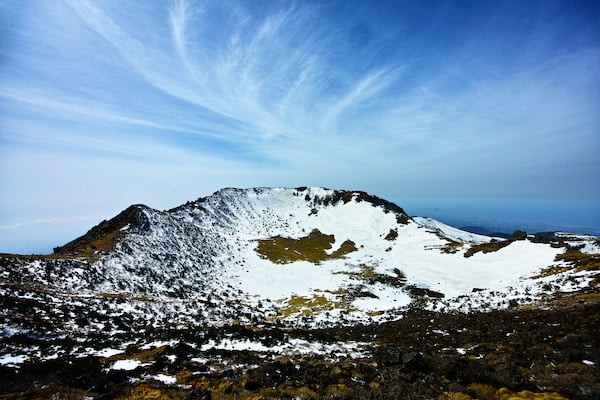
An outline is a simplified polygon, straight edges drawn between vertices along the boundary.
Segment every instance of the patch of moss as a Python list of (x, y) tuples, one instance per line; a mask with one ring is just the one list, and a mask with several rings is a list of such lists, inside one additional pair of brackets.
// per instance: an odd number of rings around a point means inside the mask
[(583, 293), (581, 294), (575, 295), (575, 299), (589, 299), (596, 298), (600, 297), (600, 293)]
[(311, 297), (304, 297), (293, 295), (292, 297), (284, 301), (280, 309), (280, 314), (285, 318), (291, 315), (297, 315), (307, 316), (313, 313), (323, 311), (328, 305), (328, 301), (326, 297), (322, 295), (314, 295)]
[(537, 279), (550, 276), (559, 274), (565, 272), (566, 272), (572, 269), (572, 267), (556, 266), (549, 266), (551, 267), (544, 268), (537, 274), (531, 277), (531, 279)]
[(139, 361), (142, 363), (154, 362), (166, 352), (168, 346), (162, 346), (154, 348), (142, 350), (139, 349), (135, 346), (131, 346), (127, 348), (126, 353), (120, 353), (104, 359), (105, 360), (113, 361), (120, 360), (127, 360), (131, 359)]
[(376, 272), (374, 267), (368, 265), (362, 264), (359, 265), (360, 271), (351, 271), (337, 272), (335, 273), (347, 275), (354, 280), (364, 282), (370, 285), (378, 283), (388, 286), (397, 288), (404, 287), (406, 282), (406, 276), (396, 267), (393, 271), (395, 275), (382, 274)]
[(109, 220), (105, 220), (91, 229), (84, 235), (62, 246), (54, 248), (53, 258), (71, 258), (84, 257), (94, 262), (100, 255), (113, 249), (116, 244), (124, 235), (124, 228), (128, 226), (134, 226), (138, 229), (144, 229), (147, 224), (147, 221), (140, 211), (140, 205), (134, 205), (129, 207), (113, 218)]
[(448, 239), (445, 239), (449, 242), (441, 249), (443, 253), (449, 254), (453, 254), (459, 251), (460, 249), (463, 245), (463, 243)]
[(366, 281), (374, 278), (378, 275), (375, 271), (374, 267), (363, 264), (359, 266), (361, 270), (360, 272), (348, 272), (347, 274), (353, 278), (359, 280)]
[(384, 311), (368, 311), (370, 312), (366, 312), (365, 314), (371, 317), (374, 317), (379, 316), (384, 314)]
[(473, 398), (472, 397), (464, 393), (460, 392), (450, 392), (442, 394), (438, 398), (438, 400), (470, 400)]
[(578, 272), (586, 270), (597, 271), (595, 270), (600, 270), (600, 254), (588, 254), (582, 253), (578, 251), (570, 251), (563, 254), (556, 255), (555, 261), (562, 261), (566, 262), (571, 263), (576, 266)]
[[(525, 390), (524, 391), (516, 392), (510, 390), (506, 388), (497, 389), (488, 384), (477, 383), (473, 383), (468, 386), (474, 393), (476, 398), (482, 400), (569, 400), (556, 392), (533, 392)], [(465, 399), (471, 398), (469, 395)]]
[(133, 296), (129, 294), (125, 293), (113, 293), (103, 292), (94, 296), (107, 299), (116, 299), (132, 301), (149, 302), (153, 302), (156, 300), (147, 296)]
[(569, 264), (568, 266), (555, 265), (542, 269), (539, 274), (532, 277), (532, 279), (536, 279), (567, 272), (575, 268), (577, 272), (586, 271), (595, 271), (600, 269), (600, 254), (587, 254), (576, 251), (569, 251), (563, 254), (558, 254), (554, 260), (558, 262), (563, 261)]
[(326, 290), (318, 289), (313, 290), (318, 293), (327, 293), (335, 295), (343, 295), (347, 294), (348, 290), (347, 289), (339, 288), (335, 290), (331, 290), (325, 289)]
[(345, 398), (351, 394), (353, 390), (346, 385), (342, 383), (338, 383), (340, 384), (334, 384), (327, 386), (325, 393), (326, 394), (326, 398)]
[(510, 389), (502, 388), (497, 391), (497, 400), (569, 400), (558, 393), (554, 392), (533, 392), (525, 390), (526, 391), (515, 392), (508, 390)]
[(516, 241), (527, 240), (527, 233), (523, 231), (517, 230), (512, 235), (509, 239), (501, 241), (492, 241), (492, 242), (475, 245), (473, 245), (465, 252), (464, 257), (470, 257), (478, 252), (488, 253), (497, 251), (511, 244), (512, 242)]
[(488, 253), (497, 251), (511, 244), (513, 240), (506, 240), (502, 241), (492, 242), (475, 245), (473, 245), (465, 252), (464, 257), (470, 257), (479, 252)]
[(117, 400), (152, 400), (173, 399), (177, 399), (177, 400), (186, 398), (185, 394), (180, 391), (175, 389), (161, 388), (152, 387), (151, 385), (147, 384), (140, 384), (132, 390), (129, 394), (122, 396), (118, 397)]
[(439, 231), (428, 231), (434, 233), (437, 237), (446, 242), (446, 245), (431, 245), (425, 246), (425, 250), (432, 250), (437, 249), (446, 254), (453, 254), (459, 251), (461, 247), (463, 247), (464, 243), (457, 241), (451, 239), (447, 237), (442, 235)]
[(301, 387), (295, 387), (292, 385), (286, 384), (282, 384), (278, 390), (280, 393), (288, 398), (299, 399), (315, 399), (319, 397), (319, 396), (316, 392), (305, 386)]
[(390, 241), (391, 241), (395, 240), (398, 236), (398, 234), (397, 229), (391, 229), (389, 233), (386, 235), (384, 239)]
[(128, 297), (126, 294), (122, 293), (113, 293), (103, 292), (98, 294), (99, 297), (107, 299), (122, 299), (124, 300), (128, 298)]
[(289, 298), (281, 302), (281, 306), (279, 308), (281, 318), (286, 318), (292, 315), (305, 316), (309, 316), (313, 314), (335, 309), (343, 309), (348, 312), (357, 310), (351, 307), (347, 301), (341, 300), (331, 300), (320, 294), (315, 294), (309, 297), (293, 295)]
[(345, 240), (339, 248), (332, 253), (328, 258), (333, 259), (339, 258), (343, 258), (345, 255), (358, 250), (354, 242), (350, 240)]
[(306, 261), (317, 264), (330, 259), (337, 259), (342, 258), (347, 254), (357, 250), (355, 243), (347, 239), (336, 251), (329, 254), (326, 251), (331, 249), (335, 239), (334, 235), (325, 235), (315, 228), (309, 235), (298, 239), (289, 238), (278, 236), (269, 239), (257, 240), (258, 244), (255, 250), (261, 257), (269, 260), (277, 264), (285, 264), (297, 261)]
[(70, 250), (64, 250), (59, 254), (63, 256), (72, 256), (83, 257), (92, 260), (97, 259), (101, 253), (105, 253), (113, 249), (118, 240), (124, 236), (120, 230), (111, 232), (107, 233), (101, 237), (95, 238), (86, 243), (83, 243), (77, 247), (75, 247)]
[(492, 386), (492, 385), (480, 383), (473, 383), (468, 386), (475, 394), (478, 399), (485, 400), (497, 400), (497, 389)]
[(182, 369), (176, 372), (177, 383), (181, 383), (186, 384), (192, 382), (194, 377), (193, 373), (189, 370), (187, 368), (183, 367)]

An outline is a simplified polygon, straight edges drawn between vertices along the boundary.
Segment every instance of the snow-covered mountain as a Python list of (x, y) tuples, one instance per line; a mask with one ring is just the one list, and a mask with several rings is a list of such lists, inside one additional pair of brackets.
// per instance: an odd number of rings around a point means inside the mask
[(598, 399), (597, 367), (600, 363), (597, 335), (600, 254), (598, 237), (558, 232), (530, 235), (518, 231), (508, 240), (464, 232), (428, 218), (409, 217), (399, 206), (363, 192), (305, 188), (224, 189), (166, 212), (135, 204), (82, 236), (56, 249), (52, 255), (28, 256), (0, 254), (0, 391), (12, 398), (130, 398), (212, 398), (231, 399), (288, 398), (316, 399), (393, 398), (513, 398)]
[[(149, 318), (158, 314), (176, 320), (218, 324), (233, 321), (254, 321), (317, 325), (336, 323), (365, 322), (399, 318), (402, 311), (416, 306), (439, 310), (504, 308), (512, 304), (537, 301), (555, 289), (574, 290), (589, 283), (591, 272), (559, 259), (566, 248), (529, 239), (502, 241), (458, 230), (428, 218), (410, 217), (397, 205), (362, 192), (304, 188), (278, 188), (226, 189), (168, 211), (160, 211), (141, 205), (131, 206), (113, 219), (102, 223), (71, 243), (57, 248), (52, 256), (3, 261), (2, 279), (44, 289), (35, 296), (78, 296), (86, 301), (116, 299), (114, 307), (125, 307)], [(593, 246), (594, 237), (588, 237), (586, 245)]]

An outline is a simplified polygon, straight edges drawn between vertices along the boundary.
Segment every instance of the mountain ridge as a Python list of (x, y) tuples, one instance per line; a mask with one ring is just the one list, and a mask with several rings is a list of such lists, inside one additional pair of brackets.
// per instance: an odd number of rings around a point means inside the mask
[[(215, 197), (228, 193), (242, 193), (249, 190), (257, 192), (267, 190), (294, 190), (301, 193), (314, 189), (330, 192), (325, 195), (315, 195), (311, 197), (307, 194), (305, 200), (324, 205), (335, 205), (341, 202), (345, 204), (352, 200), (369, 202), (375, 206), (381, 206), (387, 212), (396, 212), (399, 221), (408, 221), (410, 218), (403, 209), (394, 203), (360, 190), (333, 190), (326, 188), (302, 186), (294, 188), (278, 187), (274, 188), (262, 187), (245, 189), (229, 187), (221, 189), (208, 196), (198, 198), (162, 212), (171, 214), (180, 212), (192, 207), (202, 208), (202, 204)], [(68, 256), (73, 256), (75, 252), (89, 254), (91, 250), (97, 250), (90, 246), (96, 246), (93, 242), (108, 234), (115, 235), (115, 231), (122, 228), (128, 224), (140, 224), (136, 219), (141, 217), (140, 211), (149, 210), (156, 212), (161, 212), (144, 204), (132, 204), (111, 219), (102, 221), (84, 234), (64, 245), (55, 247), (52, 252), (57, 255)], [(137, 226), (138, 229), (147, 229), (147, 220), (144, 226)], [(106, 251), (106, 245), (100, 251)], [(82, 250), (82, 246), (87, 248)]]
[[(505, 307), (508, 301), (491, 293), (498, 290), (523, 302), (528, 297), (520, 294), (521, 286), (541, 287), (548, 282), (535, 282), (522, 278), (523, 274), (538, 275), (540, 267), (551, 267), (564, 250), (527, 239), (520, 243), (512, 241), (489, 247), (490, 238), (456, 229), (429, 218), (411, 217), (398, 205), (362, 191), (334, 190), (316, 187), (264, 188), (226, 188), (168, 210), (160, 211), (141, 204), (131, 205), (109, 220), (103, 221), (78, 238), (54, 249), (53, 259), (72, 259), (60, 268), (44, 267), (56, 276), (56, 283), (45, 282), (33, 268), (27, 278), (39, 285), (49, 284), (57, 290), (70, 292), (111, 293), (182, 300), (197, 298), (219, 300), (225, 314), (232, 292), (244, 313), (257, 314), (257, 303), (267, 304), (291, 323), (300, 317), (311, 323), (323, 323), (332, 313), (343, 320), (366, 321), (392, 317), (396, 311), (419, 302), (442, 308), (478, 307), (491, 302), (485, 297), (491, 295), (493, 307)], [(479, 296), (463, 297), (475, 289), (482, 291)], [(448, 265), (457, 270), (455, 274), (439, 266)], [(397, 284), (397, 270), (405, 280)], [(278, 260), (288, 260), (283, 268)]]
[(403, 398), (462, 399), (547, 398), (566, 400), (558, 394), (541, 392), (558, 391), (573, 399), (590, 400), (600, 392), (597, 385), (598, 342), (596, 330), (599, 312), (598, 237), (564, 233), (543, 237), (521, 233), (503, 241), (459, 230), (430, 218), (408, 216), (400, 206), (363, 192), (303, 187), (279, 188), (224, 189), (166, 211), (135, 204), (45, 256), (0, 255), (0, 390), (16, 398), (56, 398), (56, 393), (69, 400), (93, 397), (111, 399), (168, 398), (339, 398)]

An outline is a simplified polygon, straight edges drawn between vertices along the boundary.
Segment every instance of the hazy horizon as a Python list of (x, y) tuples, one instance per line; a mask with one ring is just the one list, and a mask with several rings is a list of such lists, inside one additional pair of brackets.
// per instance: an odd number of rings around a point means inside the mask
[(36, 252), (69, 240), (131, 204), (142, 203), (163, 210), (226, 187), (284, 186), (306, 185), (363, 190), (398, 203), (413, 214), (422, 213), (448, 221), (483, 221), (500, 226), (558, 226), (599, 230), (600, 171), (600, 3), (585, 1), (339, 1), (265, 2), (172, 0), (159, 2), (68, 0), (5, 0), (0, 6), (0, 251)]
[[(404, 209), (408, 215), (434, 218), (449, 225), (459, 228), (469, 226), (481, 227), (494, 232), (511, 233), (518, 229), (531, 233), (554, 231), (561, 231), (596, 235), (600, 235), (600, 203), (580, 201), (564, 202), (551, 201), (535, 202), (518, 200), (498, 201), (487, 199), (464, 201), (453, 199), (446, 200), (434, 199), (409, 199), (402, 201), (387, 199), (394, 202)], [(92, 218), (74, 218), (68, 221), (51, 219), (39, 220), (32, 224), (18, 227), (5, 227), (0, 225), (0, 235), (3, 239), (0, 253), (31, 254), (50, 254), (54, 247), (62, 245), (84, 234), (94, 226), (103, 220), (113, 218), (115, 215), (99, 215)], [(61, 226), (61, 230), (56, 229), (57, 224)], [(11, 232), (11, 237), (5, 234)], [(36, 238), (28, 241), (27, 238)]]

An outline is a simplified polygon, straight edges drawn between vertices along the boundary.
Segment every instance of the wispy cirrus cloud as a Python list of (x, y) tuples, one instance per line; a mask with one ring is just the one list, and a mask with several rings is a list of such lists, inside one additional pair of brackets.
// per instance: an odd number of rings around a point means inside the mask
[[(226, 34), (215, 42), (203, 27), (205, 20), (212, 17), (207, 12), (193, 11), (186, 1), (176, 1), (168, 11), (168, 22), (174, 48), (164, 49), (150, 48), (126, 32), (108, 15), (91, 2), (81, 1), (69, 2), (87, 24), (115, 46), (138, 72), (153, 85), (170, 95), (230, 119), (242, 122), (253, 131), (251, 136), (244, 136), (244, 132), (235, 132), (239, 140), (279, 136), (311, 140), (320, 135), (335, 135), (336, 121), (348, 109), (361, 106), (395, 81), (393, 66), (352, 73), (340, 80), (326, 57), (335, 41), (327, 38), (327, 32), (309, 20), (310, 13), (296, 7), (280, 10), (257, 21), (240, 12), (233, 12), (231, 18), (221, 27)], [(305, 35), (306, 23), (320, 32)], [(177, 58), (169, 57), (174, 49)], [(189, 26), (193, 18), (195, 26)], [(307, 128), (307, 121), (312, 121)]]
[[(495, 73), (470, 75), (471, 66), (465, 63), (465, 49), (478, 49), (471, 57), (483, 65), (497, 57), (493, 49), (482, 49), (474, 44), (477, 40), (469, 37), (464, 47), (441, 49), (433, 42), (430, 51), (438, 54), (435, 64), (412, 49), (413, 44), (402, 37), (393, 25), (378, 34), (372, 33), (366, 47), (358, 48), (348, 38), (348, 29), (359, 23), (375, 32), (355, 14), (341, 27), (325, 16), (317, 5), (277, 4), (257, 10), (236, 2), (199, 2), (176, 0), (161, 7), (145, 8), (129, 4), (123, 8), (82, 0), (65, 0), (87, 26), (105, 39), (131, 67), (133, 73), (164, 94), (152, 100), (165, 110), (176, 109), (170, 102), (184, 102), (186, 113), (174, 112), (184, 123), (166, 123), (148, 108), (116, 103), (125, 114), (106, 116), (124, 123), (139, 122), (158, 129), (165, 127), (241, 146), (256, 153), (289, 159), (291, 143), (296, 157), (313, 148), (334, 149), (339, 160), (352, 159), (358, 146), (385, 151), (391, 147), (401, 150), (407, 142), (427, 149), (435, 157), (450, 153), (455, 141), (465, 148), (475, 145), (478, 151), (489, 144), (477, 132), (499, 129), (504, 118), (512, 123), (519, 114), (521, 129), (535, 129), (533, 114), (545, 114), (553, 98), (565, 98), (562, 87), (543, 84), (549, 80), (564, 79), (560, 69), (571, 61), (563, 60), (558, 67), (542, 69), (525, 84), (514, 72), (540, 67), (523, 63), (505, 69), (505, 76)], [(584, 72), (584, 79), (567, 94), (567, 98), (580, 92), (595, 77)], [(543, 102), (521, 94), (529, 85)], [(101, 116), (98, 105), (92, 103), (88, 108)], [(382, 48), (399, 54), (382, 57)], [(593, 62), (589, 60), (579, 70), (588, 69)], [(426, 43), (440, 38), (418, 38)], [(399, 41), (397, 46), (388, 45), (392, 38)], [(566, 104), (576, 109), (580, 104)], [(135, 10), (137, 19), (130, 19)], [(165, 142), (174, 137), (166, 135)]]

